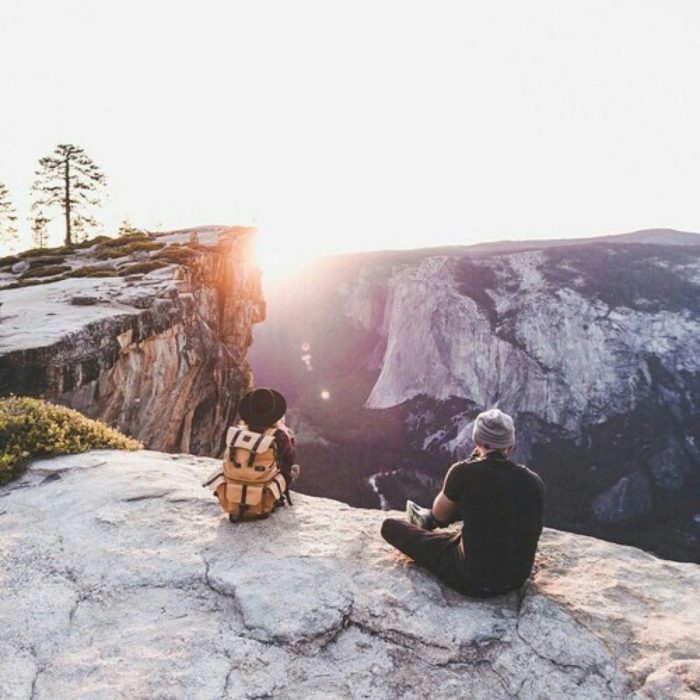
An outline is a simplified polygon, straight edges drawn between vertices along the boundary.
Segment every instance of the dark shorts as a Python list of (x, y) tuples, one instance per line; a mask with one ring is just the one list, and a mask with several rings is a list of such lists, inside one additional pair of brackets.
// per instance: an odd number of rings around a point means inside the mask
[(400, 519), (389, 518), (383, 522), (381, 530), (382, 537), (390, 544), (411, 558), (418, 564), (432, 573), (452, 588), (465, 595), (482, 598), (499, 595), (518, 586), (511, 586), (501, 590), (486, 589), (470, 582), (464, 572), (466, 568), (460, 533), (452, 533), (427, 531)]

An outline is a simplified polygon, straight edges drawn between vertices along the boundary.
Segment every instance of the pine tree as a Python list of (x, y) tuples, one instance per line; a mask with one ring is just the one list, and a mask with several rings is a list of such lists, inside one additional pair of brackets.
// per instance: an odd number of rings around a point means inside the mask
[(89, 236), (88, 230), (88, 226), (92, 226), (95, 225), (79, 216), (75, 216), (72, 222), (71, 233), (72, 242), (77, 243), (81, 243), (87, 240)]
[(4, 184), (0, 183), (0, 243), (3, 248), (12, 246), (18, 240), (16, 224), (17, 217), (16, 210), (11, 200), (8, 188)]
[(122, 222), (119, 228), (118, 235), (119, 237), (132, 234), (140, 232), (140, 230), (132, 225), (130, 221), (127, 216)]
[(48, 234), (47, 227), (50, 220), (44, 216), (43, 210), (40, 210), (36, 215), (32, 221), (32, 240), (35, 247), (41, 249), (47, 247), (48, 239)]
[(62, 210), (65, 220), (65, 245), (72, 245), (74, 228), (82, 229), (86, 226), (97, 226), (97, 223), (90, 213), (90, 208), (100, 205), (99, 192), (105, 182), (104, 176), (99, 168), (87, 155), (82, 148), (69, 144), (62, 144), (57, 147), (52, 155), (39, 160), (40, 169), (36, 173), (37, 177), (31, 190), (37, 194), (37, 198), (33, 204), (33, 209), (58, 207)]

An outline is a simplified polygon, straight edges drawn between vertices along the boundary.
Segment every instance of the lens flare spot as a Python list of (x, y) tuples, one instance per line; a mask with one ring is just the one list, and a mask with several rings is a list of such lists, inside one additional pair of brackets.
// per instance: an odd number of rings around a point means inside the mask
[(321, 391), (320, 396), (322, 400), (326, 401), (330, 399), (330, 393), (329, 391), (325, 389)]

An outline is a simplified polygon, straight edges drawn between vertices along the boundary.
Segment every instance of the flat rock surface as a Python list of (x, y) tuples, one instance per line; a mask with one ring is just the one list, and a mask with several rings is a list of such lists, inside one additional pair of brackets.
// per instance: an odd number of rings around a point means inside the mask
[(425, 698), (692, 698), (700, 692), (700, 566), (662, 561), (639, 550), (552, 530), (543, 533), (535, 578), (522, 591), (488, 601), (471, 600), (449, 590), (385, 544), (379, 536), (382, 512), (354, 509), (334, 501), (296, 495), (293, 505), (260, 522), (231, 525), (200, 482), (215, 464), (214, 460), (144, 451), (133, 453), (99, 451), (35, 462), (22, 480), (0, 490), (0, 698)]

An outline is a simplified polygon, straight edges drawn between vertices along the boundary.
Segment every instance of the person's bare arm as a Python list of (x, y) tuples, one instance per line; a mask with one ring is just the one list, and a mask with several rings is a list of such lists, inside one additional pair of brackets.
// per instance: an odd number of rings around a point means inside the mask
[(458, 519), (459, 511), (458, 504), (448, 498), (443, 491), (440, 491), (434, 500), (432, 507), (432, 512), (433, 516), (438, 523), (442, 525), (449, 524), (457, 519)]

